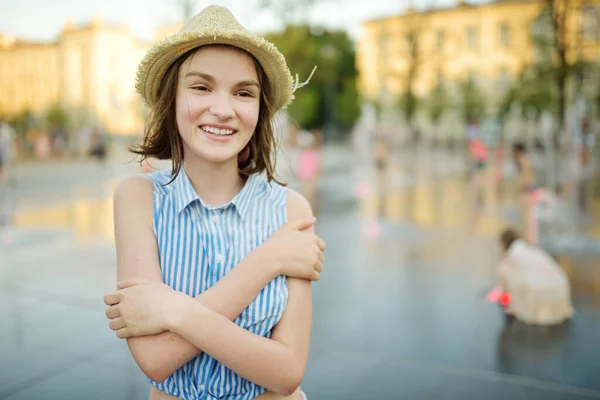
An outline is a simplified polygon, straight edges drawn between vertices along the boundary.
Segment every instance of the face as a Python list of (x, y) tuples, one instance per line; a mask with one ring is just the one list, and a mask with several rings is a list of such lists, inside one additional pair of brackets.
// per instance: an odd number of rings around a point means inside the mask
[(183, 141), (183, 152), (185, 161), (201, 160), (217, 164), (231, 162), (237, 164), (237, 156), (244, 148), (254, 133), (258, 121), (261, 91), (256, 69), (252, 58), (243, 52), (234, 48), (215, 46), (207, 46), (199, 49), (182, 64), (179, 70), (176, 98), (176, 117), (178, 129)]

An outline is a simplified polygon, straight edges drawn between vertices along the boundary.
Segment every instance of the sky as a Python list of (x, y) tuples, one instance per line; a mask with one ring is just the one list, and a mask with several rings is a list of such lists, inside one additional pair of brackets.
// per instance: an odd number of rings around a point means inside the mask
[[(36, 41), (51, 41), (56, 39), (66, 21), (70, 20), (76, 24), (82, 24), (97, 16), (108, 22), (127, 25), (141, 40), (152, 40), (154, 29), (161, 25), (175, 22), (181, 19), (183, 13), (182, 0), (0, 0), (0, 32), (20, 39)], [(360, 25), (363, 20), (402, 13), (410, 3), (415, 9), (434, 3), (440, 7), (456, 5), (456, 0), (321, 0), (321, 4), (313, 9), (309, 17), (312, 22), (328, 27), (348, 30), (353, 38), (357, 39), (361, 33)], [(195, 0), (194, 5), (195, 13), (212, 3), (228, 7), (239, 21), (250, 30), (257, 32), (264, 32), (282, 27), (279, 18), (270, 10), (257, 11), (258, 0)]]

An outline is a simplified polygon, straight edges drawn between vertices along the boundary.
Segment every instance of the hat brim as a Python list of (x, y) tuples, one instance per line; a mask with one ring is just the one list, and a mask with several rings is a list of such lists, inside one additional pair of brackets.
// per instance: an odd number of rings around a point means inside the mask
[(225, 37), (217, 35), (200, 35), (196, 34), (178, 34), (167, 38), (152, 47), (140, 63), (137, 73), (136, 82), (136, 88), (148, 106), (152, 107), (157, 101), (161, 82), (168, 68), (180, 57), (189, 51), (207, 45), (230, 45), (246, 51), (255, 57), (263, 69), (269, 82), (270, 90), (269, 97), (274, 110), (277, 111), (287, 106), (292, 99), (293, 87), (293, 81), (284, 57), (273, 44), (262, 38), (249, 36), (244, 34), (233, 33)]

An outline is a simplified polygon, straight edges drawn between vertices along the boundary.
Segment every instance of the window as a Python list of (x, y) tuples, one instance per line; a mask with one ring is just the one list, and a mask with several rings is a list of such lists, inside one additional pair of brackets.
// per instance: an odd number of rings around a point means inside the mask
[(583, 34), (584, 40), (589, 41), (595, 42), (599, 40), (599, 14), (597, 9), (591, 6), (585, 8), (582, 12), (583, 30)]
[(506, 23), (501, 23), (499, 29), (500, 43), (502, 47), (506, 48), (510, 47), (510, 28), (508, 24)]
[(467, 47), (471, 50), (478, 50), (479, 46), (479, 40), (478, 29), (474, 27), (468, 27), (467, 30)]

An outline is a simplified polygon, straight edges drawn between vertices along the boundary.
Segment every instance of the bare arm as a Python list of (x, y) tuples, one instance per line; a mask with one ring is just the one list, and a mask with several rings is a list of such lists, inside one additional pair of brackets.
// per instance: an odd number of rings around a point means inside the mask
[[(119, 281), (133, 277), (138, 277), (162, 283), (161, 271), (159, 262), (157, 241), (153, 231), (153, 184), (146, 176), (135, 176), (127, 179), (117, 187), (114, 197), (114, 211), (118, 277)], [(265, 286), (279, 274), (275, 261), (265, 252), (259, 248), (253, 252), (214, 286), (197, 297), (195, 301), (221, 315), (226, 319), (233, 320), (245, 309)], [(199, 349), (177, 334), (170, 332), (164, 332), (160, 334), (128, 338), (127, 340), (131, 353), (142, 370), (153, 381), (163, 381), (176, 370), (199, 354)]]
[[(251, 333), (230, 322), (226, 318), (196, 302), (187, 300), (180, 308), (180, 312), (175, 315), (170, 325), (170, 329), (185, 338), (208, 354), (215, 358), (241, 376), (261, 386), (285, 396), (292, 394), (299, 386), (303, 378), (308, 357), (312, 314), (311, 286), (309, 281), (300, 279), (288, 278), (289, 294), (287, 305), (283, 317), (273, 330), (272, 340)], [(309, 204), (302, 196), (290, 190), (288, 198), (288, 218), (298, 218), (313, 215)]]

